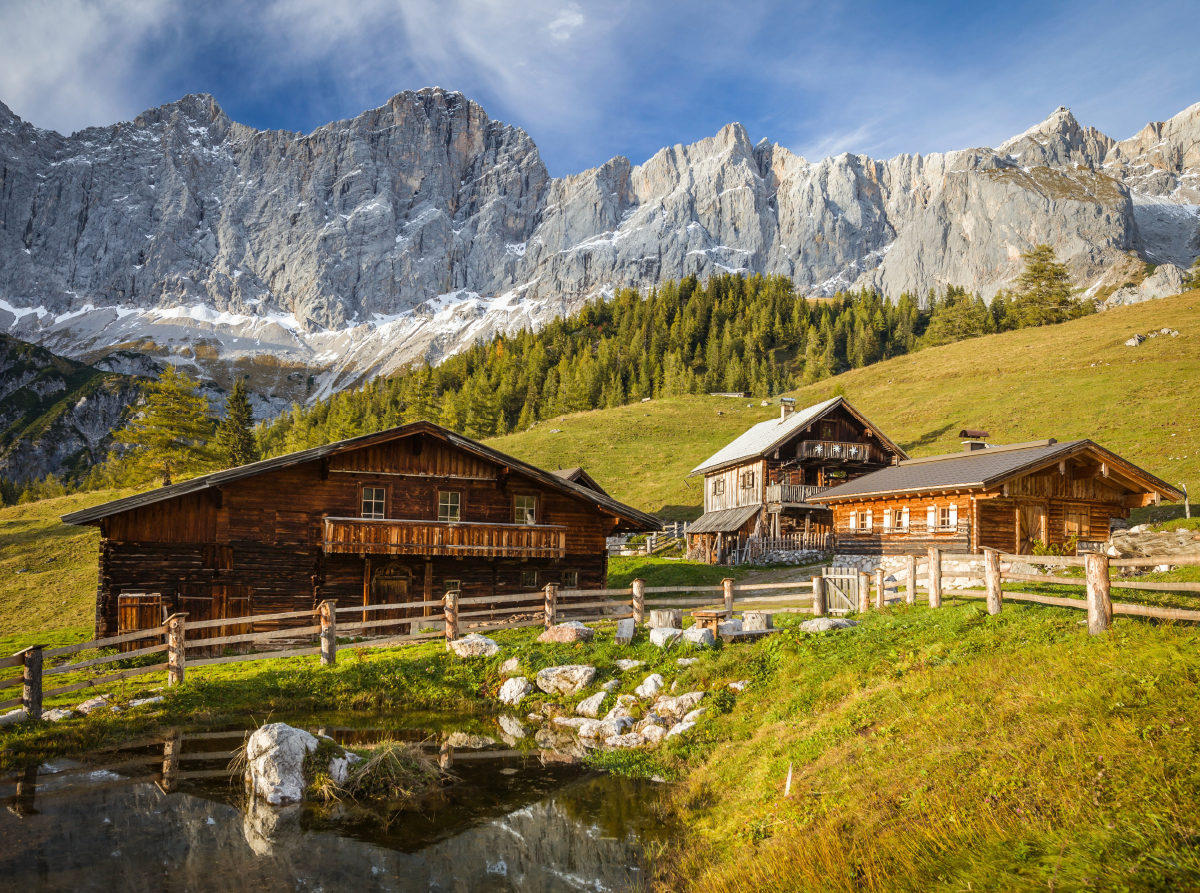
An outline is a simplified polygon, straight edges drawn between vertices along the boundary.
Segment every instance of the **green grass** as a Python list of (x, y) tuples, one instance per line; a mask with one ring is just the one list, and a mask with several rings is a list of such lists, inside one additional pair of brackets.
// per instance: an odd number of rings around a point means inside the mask
[[(958, 431), (965, 427), (987, 429), (994, 444), (1054, 437), (1060, 440), (1089, 437), (1170, 483), (1185, 482), (1193, 492), (1200, 492), (1200, 292), (1195, 292), (1116, 309), (1060, 325), (1009, 332), (922, 351), (843, 374), (792, 393), (801, 407), (840, 393), (914, 457), (960, 450)], [(691, 469), (753, 424), (778, 415), (778, 406), (759, 407), (759, 401), (709, 397), (669, 398), (555, 418), (526, 431), (489, 441), (496, 448), (546, 468), (582, 466), (616, 498), (669, 519), (693, 519), (699, 514), (702, 497), (699, 479), (684, 480)], [(1133, 334), (1165, 328), (1179, 330), (1179, 337), (1158, 337), (1131, 349), (1122, 343)]]
[[(628, 588), (634, 579), (641, 578), (649, 587), (662, 586), (705, 586), (720, 585), (724, 578), (739, 580), (779, 566), (769, 565), (743, 566), (730, 567), (710, 565), (698, 562), (639, 556), (617, 556), (609, 558), (608, 573), (609, 588)], [(671, 595), (675, 598), (682, 593)], [(804, 571), (801, 567), (795, 570)]]

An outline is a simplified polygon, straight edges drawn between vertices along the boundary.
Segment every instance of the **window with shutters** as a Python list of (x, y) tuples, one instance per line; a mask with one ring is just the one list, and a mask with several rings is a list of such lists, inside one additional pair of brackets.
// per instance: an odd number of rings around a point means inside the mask
[(858, 525), (858, 512), (852, 510), (849, 515), (849, 528), (853, 530), (857, 529)]
[(889, 531), (892, 529), (893, 513), (891, 509), (885, 509), (883, 513), (883, 527), (885, 531)]
[(1087, 539), (1089, 535), (1089, 515), (1087, 511), (1072, 511), (1068, 510), (1065, 514), (1064, 527), (1064, 539), (1068, 540), (1072, 537), (1079, 539)]
[(460, 521), (461, 494), (457, 492), (445, 491), (439, 491), (439, 497), (438, 518), (439, 522), (456, 522)]
[(942, 506), (938, 508), (938, 527), (941, 529), (946, 529), (950, 527), (950, 506)]
[(927, 508), (926, 525), (929, 531), (935, 530), (937, 525), (937, 506), (932, 505)]
[(742, 489), (753, 489), (755, 485), (755, 471), (747, 471), (742, 473), (740, 477)]
[(907, 530), (909, 528), (910, 516), (910, 508), (906, 506), (901, 510), (898, 522), (898, 527), (903, 530)]
[(361, 515), (362, 519), (383, 520), (386, 516), (386, 489), (382, 487), (363, 486), (362, 491)]
[(724, 478), (715, 478), (712, 483), (712, 494), (715, 496), (724, 494)]
[(865, 521), (865, 530), (870, 531), (873, 529), (873, 510), (869, 510), (864, 513)]

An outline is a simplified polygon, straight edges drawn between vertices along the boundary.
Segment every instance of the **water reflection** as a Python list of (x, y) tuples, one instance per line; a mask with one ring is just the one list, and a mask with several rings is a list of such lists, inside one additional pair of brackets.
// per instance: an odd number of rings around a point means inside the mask
[[(230, 763), (243, 732), (219, 733), (136, 743), (94, 767), (58, 760), (4, 779), (0, 794), (8, 808), (0, 813), (0, 875), (12, 889), (102, 891), (362, 890), (369, 891), (545, 891), (620, 890), (638, 882), (644, 843), (664, 833), (652, 812), (659, 791), (652, 784), (587, 773), (580, 765), (479, 740), (457, 739), (480, 747), (466, 750), (445, 747), (446, 735), (432, 736), (413, 729), (412, 736), (448, 759), (459, 781), (414, 803), (308, 805), (274, 809), (246, 800)], [(325, 730), (335, 738), (360, 744), (374, 733), (361, 729)]]

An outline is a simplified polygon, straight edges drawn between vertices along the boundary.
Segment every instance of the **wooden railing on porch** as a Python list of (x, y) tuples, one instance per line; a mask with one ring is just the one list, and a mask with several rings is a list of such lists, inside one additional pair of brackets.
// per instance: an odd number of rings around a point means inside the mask
[(355, 518), (324, 518), (323, 548), (327, 553), (501, 557), (536, 558), (560, 558), (566, 555), (566, 527), (554, 525), (528, 525), (463, 522), (440, 522), (421, 520), (374, 520)]
[(766, 503), (771, 504), (777, 503), (786, 504), (798, 504), (807, 502), (807, 499), (829, 489), (828, 487), (812, 485), (784, 484), (767, 484), (766, 491)]

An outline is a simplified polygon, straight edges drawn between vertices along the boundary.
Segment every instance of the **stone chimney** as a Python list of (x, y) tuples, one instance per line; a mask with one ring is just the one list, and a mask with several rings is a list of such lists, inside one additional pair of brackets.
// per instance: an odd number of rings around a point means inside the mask
[(781, 398), (781, 410), (780, 421), (786, 420), (786, 419), (795, 412), (795, 400), (792, 398)]

